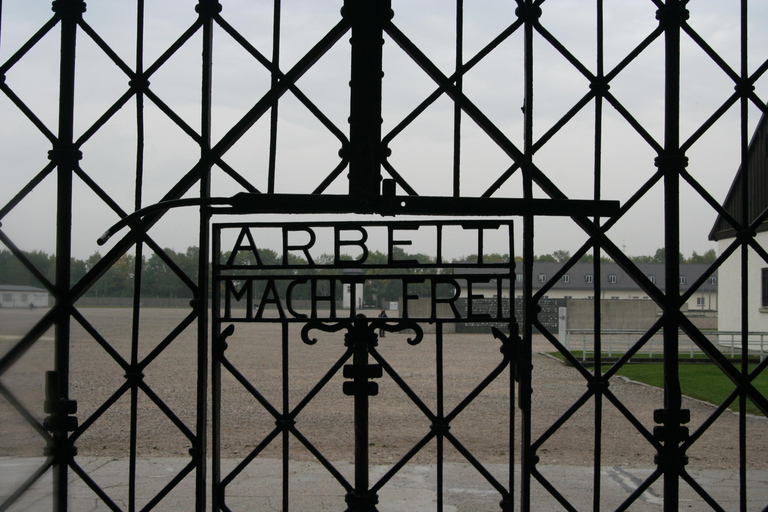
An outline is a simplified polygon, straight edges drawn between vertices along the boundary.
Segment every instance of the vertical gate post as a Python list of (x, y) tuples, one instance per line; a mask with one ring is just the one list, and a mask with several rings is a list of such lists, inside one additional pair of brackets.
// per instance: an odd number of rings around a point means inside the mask
[[(523, 268), (523, 341), (520, 346), (517, 373), (519, 380), (518, 402), (521, 412), (521, 511), (528, 512), (531, 508), (531, 476), (539, 458), (531, 448), (532, 440), (532, 401), (532, 337), (533, 321), (538, 313), (536, 304), (533, 299), (533, 287), (532, 282), (534, 254), (534, 214), (526, 213), (523, 217)], [(532, 0), (519, 0), (515, 13), (524, 23), (524, 103), (523, 107), (524, 121), (524, 159), (521, 165), (524, 199), (533, 199), (532, 161), (534, 136), (533, 127), (533, 88), (534, 70), (533, 55), (535, 26), (542, 13), (541, 7)]]
[(687, 434), (687, 428), (682, 426), (688, 419), (687, 411), (682, 410), (681, 391), (678, 368), (679, 322), (677, 318), (680, 309), (679, 256), (680, 248), (679, 207), (680, 174), (688, 161), (680, 147), (680, 43), (681, 28), (690, 15), (686, 7), (688, 0), (667, 0), (666, 4), (657, 11), (657, 18), (665, 34), (665, 74), (664, 151), (656, 160), (656, 164), (663, 173), (665, 202), (664, 211), (665, 243), (665, 320), (663, 325), (664, 345), (664, 409), (655, 412), (654, 420), (664, 425), (655, 428), (654, 433), (663, 444), (662, 450), (656, 455), (656, 462), (664, 475), (664, 511), (677, 511), (679, 499), (679, 481), (687, 458), (680, 446)]
[(360, 201), (361, 212), (372, 211), (370, 202), (380, 194), (381, 173), (380, 168), (383, 156), (381, 140), (382, 108), (381, 104), (383, 71), (382, 56), (384, 24), (392, 18), (391, 0), (345, 0), (342, 13), (349, 21), (351, 28), (351, 67), (350, 90), (350, 137), (348, 153), (350, 163), (349, 178), (349, 196)]
[(70, 311), (72, 304), (70, 263), (72, 251), (72, 216), (73, 174), (82, 153), (74, 146), (75, 67), (77, 24), (85, 10), (85, 3), (81, 0), (55, 0), (52, 4), (53, 11), (60, 20), (61, 34), (58, 127), (57, 141), (48, 156), (57, 166), (57, 191), (56, 266), (55, 299), (58, 312), (55, 327), (55, 352), (54, 359), (55, 371), (46, 374), (46, 411), (49, 415), (46, 426), (52, 433), (52, 445), (46, 449), (47, 455), (53, 457), (53, 511), (65, 512), (68, 508), (68, 465), (76, 453), (68, 438), (74, 418), (66, 419), (68, 414), (75, 412), (76, 403), (68, 398), (69, 385)]
[(207, 449), (208, 415), (208, 329), (209, 269), (208, 265), (210, 250), (210, 208), (204, 203), (210, 197), (212, 160), (211, 145), (212, 78), (213, 72), (213, 19), (222, 10), (222, 6), (218, 0), (199, 0), (196, 10), (199, 14), (203, 23), (202, 85), (201, 90), (201, 131), (202, 139), (200, 160), (200, 184), (199, 193), (203, 203), (200, 210), (199, 225), (199, 239), (197, 293), (193, 302), (197, 315), (197, 347), (198, 351), (196, 445), (192, 452), (196, 467), (196, 510), (202, 512), (206, 510)]
[(363, 315), (359, 315), (345, 336), (345, 345), (353, 349), (352, 365), (345, 365), (343, 371), (344, 377), (351, 380), (343, 382), (343, 391), (345, 395), (354, 397), (355, 476), (354, 492), (347, 494), (346, 499), (350, 512), (377, 512), (378, 495), (369, 489), (369, 396), (378, 395), (378, 385), (369, 379), (382, 377), (382, 368), (379, 364), (368, 365), (369, 349), (377, 346), (378, 336)]

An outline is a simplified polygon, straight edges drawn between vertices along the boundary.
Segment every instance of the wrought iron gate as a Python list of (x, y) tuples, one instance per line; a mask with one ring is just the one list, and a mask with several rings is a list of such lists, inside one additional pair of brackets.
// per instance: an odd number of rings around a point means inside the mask
[[(748, 367), (750, 261), (768, 261), (757, 235), (767, 213), (752, 214), (749, 173), (754, 170), (751, 129), (768, 110), (764, 100), (766, 49), (749, 47), (750, 15), (760, 4), (744, 0), (729, 7), (736, 12), (732, 37), (740, 39), (736, 64), (723, 57), (688, 18), (707, 9), (683, 0), (646, 0), (632, 20), (645, 23), (646, 33), (612, 64), (605, 59), (609, 4), (587, 1), (595, 59), (587, 64), (575, 43), (564, 43), (551, 27), (574, 13), (572, 2), (521, 0), (505, 2), (478, 48), (468, 57), (465, 16), (479, 4), (458, 1), (423, 7), (425, 25), (450, 8), (451, 64), (445, 66), (439, 51), (418, 44), (420, 24), (398, 13), (409, 9), (389, 0), (323, 1), (324, 15), (298, 30), (290, 22), (303, 12), (280, 2), (251, 2), (254, 12), (233, 1), (175, 2), (168, 18), (174, 21), (158, 29), (147, 12), (170, 4), (138, 0), (131, 10), (133, 47), (127, 50), (117, 26), (99, 24), (125, 7), (72, 0), (52, 1), (53, 14), (31, 23), (48, 6), (41, 2), (27, 18), (22, 4), (0, 0), (0, 70), (5, 132), (3, 179), (0, 241), (56, 301), (0, 352), (2, 419), (20, 419), (43, 447), (28, 474), (1, 497), (0, 510), (20, 509), (34, 488), (50, 485), (53, 510), (69, 510), (72, 479), (83, 482), (101, 506), (113, 510), (160, 509), (187, 478), (194, 478), (194, 509), (227, 509), (226, 488), (231, 476), (222, 471), (218, 457), (208, 469), (207, 449), (218, 455), (221, 365), (236, 376), (236, 365), (226, 358), (227, 315), (217, 316), (209, 339), (212, 218), (225, 215), (311, 214), (396, 216), (389, 226), (403, 226), (397, 216), (480, 217), (504, 224), (511, 218), (519, 218), (523, 265), (515, 269), (511, 246), (505, 272), (522, 274), (523, 313), (518, 334), (512, 317), (500, 314), (512, 332), (497, 332), (503, 354), (489, 378), (513, 367), (519, 415), (520, 484), (493, 482), (503, 510), (534, 510), (531, 488), (538, 484), (566, 510), (576, 510), (568, 497), (539, 470), (541, 446), (587, 403), (594, 404), (592, 509), (601, 511), (601, 431), (603, 408), (615, 407), (656, 456), (646, 462), (656, 468), (617, 509), (628, 510), (653, 483), (662, 479), (664, 510), (678, 510), (681, 484), (688, 485), (711, 510), (725, 509), (687, 470), (688, 454), (728, 407), (739, 401), (739, 510), (753, 510), (745, 404), (750, 401), (768, 416), (768, 400), (752, 383), (768, 363)], [(317, 317), (306, 326), (347, 334), (347, 348), (318, 383), (317, 391), (349, 360), (345, 390), (354, 396), (359, 447), (353, 484), (307, 442), (303, 442), (345, 489), (349, 510), (376, 510), (376, 493), (392, 474), (370, 485), (365, 449), (365, 412), (372, 378), (387, 374), (434, 424), (426, 439), (450, 440), (450, 413), (432, 411), (376, 350), (374, 329), (413, 329), (418, 342), (419, 324), (352, 318)], [(639, 271), (610, 231), (636, 212), (648, 213), (647, 197), (659, 188), (663, 201), (663, 249), (668, 256), (681, 253), (681, 196), (692, 193), (737, 234), (700, 280), (681, 293), (678, 258), (666, 257), (663, 288)], [(537, 302), (583, 255), (593, 256), (596, 365), (590, 370), (573, 357), (537, 319)], [(656, 323), (619, 362), (604, 370), (600, 354), (601, 256), (615, 260), (663, 312)], [(683, 305), (712, 273), (730, 259), (739, 258), (743, 365), (731, 363), (685, 314)], [(584, 394), (540, 436), (531, 430), (532, 329), (537, 328), (584, 378)], [(730, 397), (690, 431), (678, 376), (679, 333), (691, 338), (735, 385)], [(618, 370), (659, 330), (664, 334), (664, 398), (651, 419), (635, 416), (609, 388)], [(193, 296), (189, 310), (155, 345), (144, 346), (142, 290), (145, 254), (156, 255)], [(737, 165), (741, 165), (740, 206), (725, 205), (699, 172), (689, 171), (689, 157), (731, 111), (738, 112)], [(147, 407), (168, 421), (190, 448), (187, 463), (158, 488), (144, 490), (140, 481), (141, 407)], [(127, 337), (113, 337), (81, 308), (78, 301), (130, 253), (133, 257), (132, 316)], [(533, 293), (534, 231), (540, 216), (564, 218), (586, 238), (555, 277)], [(77, 446), (103, 423), (125, 429), (126, 496), (118, 500), (91, 472)], [(551, 148), (568, 147), (559, 139), (583, 115), (589, 115), (592, 164), (573, 168), (589, 199), (573, 200), (566, 178), (555, 178), (541, 157)], [(722, 74), (712, 111), (701, 122), (685, 118), (682, 46), (691, 45)], [(443, 174), (422, 181), (424, 162), (442, 155), (423, 140), (423, 158), (408, 163), (398, 155), (431, 107), (449, 101), (448, 157)], [(194, 389), (185, 389), (195, 414), (158, 394), (151, 376), (164, 357), (173, 357), (187, 329), (195, 332)], [(481, 106), (485, 92), (470, 86), (478, 69), (509, 48), (522, 89), (507, 112)], [(551, 114), (540, 100), (541, 82), (535, 80), (539, 49), (553, 52), (582, 87), (562, 113)], [(325, 137), (310, 174), (280, 164), (280, 140), (291, 140), (301, 123), (280, 116), (290, 100)], [(613, 166), (639, 159), (649, 171), (618, 203), (604, 200), (603, 179), (629, 176), (603, 161), (612, 129), (627, 129), (638, 141)], [(35, 216), (25, 216), (30, 200), (53, 189), (47, 204), (55, 204), (55, 273), (46, 275), (27, 253)], [(656, 60), (656, 76), (663, 92), (662, 111), (645, 115), (611, 90), (644, 57)], [(431, 88), (404, 113), (387, 105), (385, 70), (386, 52), (396, 52)], [(197, 269), (182, 269), (157, 237), (187, 225), (189, 217), (175, 217), (175, 223), (159, 231), (182, 207), (199, 207), (194, 234), (198, 251)], [(77, 228), (96, 215), (115, 225), (100, 239), (107, 249), (80, 277), (72, 274)], [(125, 378), (107, 385), (96, 408), (78, 410), (78, 393), (91, 393), (89, 382), (74, 379), (91, 357), (108, 359)], [(232, 119), (219, 113), (216, 86), (243, 82), (233, 71), (251, 65), (265, 74), (253, 80), (254, 99)], [(193, 107), (152, 84), (190, 69), (175, 64), (187, 50), (203, 57), (195, 71)], [(342, 83), (311, 95), (302, 82), (334, 52), (340, 52), (350, 67), (328, 72)], [(135, 105), (135, 139), (130, 154), (98, 155), (121, 135), (110, 128)], [(276, 424), (269, 437), (303, 435), (293, 423), (300, 409), (259, 399)], [(44, 351), (50, 358), (31, 381), (46, 392), (44, 400), (26, 401), (30, 380), (12, 381), (34, 351)], [(104, 105), (91, 105), (79, 90), (103, 76), (115, 74), (118, 93)], [(56, 80), (36, 80), (34, 58), (41, 54), (58, 58)], [(214, 57), (217, 44), (240, 57), (236, 65), (217, 75)], [(37, 86), (55, 83), (56, 116), (37, 101)], [(50, 162), (14, 160), (31, 137)], [(158, 164), (151, 161), (173, 136), (188, 144)], [(104, 172), (110, 165), (124, 171), (130, 157), (133, 186), (110, 185), (121, 174)], [(78, 347), (73, 332), (84, 331), (90, 339), (86, 359), (71, 360)], [(151, 61), (145, 45), (154, 29), (165, 39)], [(105, 214), (82, 214), (83, 189)], [(499, 171), (484, 169), (486, 150), (503, 156)], [(342, 123), (330, 112), (325, 99), (342, 98)], [(305, 48), (286, 50), (286, 32), (304, 41)], [(215, 284), (226, 281), (226, 266), (214, 259)], [(121, 401), (127, 403), (127, 419), (107, 419)], [(253, 152), (242, 158), (243, 145), (263, 151), (261, 165), (254, 165)], [(476, 139), (465, 139), (469, 129), (482, 136), (483, 151), (473, 153)], [(99, 63), (90, 75), (78, 71), (83, 59)], [(219, 315), (219, 287), (213, 286), (213, 308)], [(243, 377), (242, 384), (258, 399), (260, 392)], [(497, 79), (493, 89), (512, 89), (507, 80)], [(208, 419), (214, 419), (214, 434), (209, 444)], [(433, 314), (417, 320), (445, 323)], [(48, 330), (55, 330), (52, 347), (46, 344)], [(292, 332), (283, 320), (284, 342)], [(535, 132), (534, 121), (550, 127)], [(270, 24), (253, 31), (268, 16)], [(288, 509), (288, 486), (282, 497)], [(260, 445), (243, 462), (259, 454)]]

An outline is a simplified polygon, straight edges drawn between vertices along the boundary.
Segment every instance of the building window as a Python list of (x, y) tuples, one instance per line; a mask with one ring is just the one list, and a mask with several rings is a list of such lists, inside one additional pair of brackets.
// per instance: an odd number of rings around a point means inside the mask
[(762, 268), (762, 307), (768, 307), (768, 268)]
[(12, 302), (13, 298), (11, 293), (4, 293), (3, 296), (3, 301), (6, 302)]
[(686, 277), (684, 276), (679, 276), (679, 284), (681, 285), (685, 285), (686, 283)]
[(647, 277), (652, 284), (656, 284), (656, 279), (655, 275), (648, 275)]
[(20, 299), (22, 303), (26, 303), (28, 299), (28, 295), (26, 293), (22, 293), (20, 296)]
[(547, 281), (547, 276), (544, 274), (539, 274), (538, 277), (539, 282), (544, 283)]
[(586, 283), (591, 284), (593, 283), (593, 275), (591, 274), (587, 274), (586, 273), (585, 278)]
[(566, 274), (562, 276), (562, 282), (565, 283), (570, 283), (570, 276)]
[(564, 299), (572, 299), (572, 296), (570, 296), (566, 295), (565, 297), (564, 295)]
[(618, 283), (617, 282), (617, 276), (612, 274), (609, 274), (608, 277), (609, 283), (614, 284)]
[(611, 300), (617, 300), (620, 298), (617, 296), (611, 296)]
[(521, 274), (516, 274), (516, 280), (518, 283), (522, 283), (523, 281), (523, 275)]
[(717, 285), (717, 277), (713, 276), (709, 278), (709, 283), (714, 286), (715, 285)]
[(705, 298), (703, 297), (697, 297), (696, 304), (698, 306), (705, 306)]

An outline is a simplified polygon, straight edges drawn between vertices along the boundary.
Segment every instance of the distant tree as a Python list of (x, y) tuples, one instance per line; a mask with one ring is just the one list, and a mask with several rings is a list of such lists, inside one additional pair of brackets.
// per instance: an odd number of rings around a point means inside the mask
[(70, 280), (72, 286), (85, 276), (86, 272), (86, 262), (75, 258), (71, 258), (70, 271)]
[(534, 256), (534, 261), (537, 262), (558, 262), (557, 258), (553, 255), (551, 254), (543, 254), (545, 255)]
[[(0, 252), (0, 283), (25, 286), (42, 287), (41, 283), (34, 275), (25, 264), (10, 251), (3, 248)], [(56, 268), (56, 260), (54, 256), (50, 256), (42, 251), (31, 251), (33, 252), (22, 251), (23, 256), (28, 260), (32, 267), (52, 283), (55, 282)]]
[(487, 263), (503, 263), (509, 261), (509, 254), (505, 253), (504, 254), (496, 253), (485, 254), (483, 260)]
[(566, 250), (557, 250), (552, 253), (552, 255), (558, 263), (566, 263), (570, 258), (570, 252)]
[(635, 263), (642, 263), (646, 264), (651, 263), (657, 263), (657, 262), (654, 258), (654, 256), (646, 255), (641, 255), (637, 256), (632, 256), (630, 259)]
[(714, 263), (717, 257), (716, 253), (714, 249), (711, 249), (704, 253), (700, 255), (693, 251), (691, 257), (686, 260), (687, 263), (696, 264), (709, 264)]
[[(503, 263), (509, 261), (509, 255), (506, 253), (502, 254), (498, 253), (492, 253), (488, 254), (484, 254), (483, 259), (483, 263)], [(457, 262), (474, 263), (478, 262), (477, 261), (477, 256), (476, 252), (468, 255), (453, 259)], [(517, 256), (519, 257), (515, 257), (516, 261), (518, 258), (522, 261), (522, 257)]]
[(124, 254), (115, 264), (110, 267), (95, 286), (103, 290), (103, 295), (111, 297), (131, 297), (133, 294), (133, 282), (135, 274), (135, 256), (130, 254)]
[[(683, 254), (679, 252), (678, 261), (682, 263), (694, 264), (698, 263), (711, 264), (716, 260), (717, 256), (714, 249), (710, 249), (706, 253), (699, 255), (694, 250), (690, 258), (685, 258)], [(636, 263), (665, 263), (666, 260), (664, 248), (660, 248), (655, 251), (654, 256), (646, 255), (631, 256), (631, 260)]]
[[(586, 253), (578, 259), (579, 263), (594, 263), (594, 256), (590, 253)], [(613, 261), (611, 257), (601, 255), (599, 260), (603, 263), (612, 263)]]

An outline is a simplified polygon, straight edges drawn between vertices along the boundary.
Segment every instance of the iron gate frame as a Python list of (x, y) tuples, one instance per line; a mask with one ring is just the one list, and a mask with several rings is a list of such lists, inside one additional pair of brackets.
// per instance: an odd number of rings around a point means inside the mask
[[(566, 357), (570, 356), (535, 318), (536, 301), (582, 256), (592, 251), (596, 275), (600, 276), (600, 255), (606, 254), (619, 264), (663, 310), (663, 317), (635, 344), (636, 350), (659, 329), (664, 333), (665, 402), (653, 419), (660, 425), (652, 433), (632, 422), (658, 451), (656, 472), (633, 494), (633, 500), (658, 478), (664, 478), (664, 510), (677, 510), (681, 478), (716, 511), (720, 507), (685, 470), (686, 451), (709, 426), (688, 435), (678, 376), (678, 328), (694, 340), (735, 384), (735, 392), (713, 413), (712, 422), (737, 398), (743, 407), (748, 398), (768, 416), (768, 401), (750, 382), (767, 367), (765, 361), (752, 371), (731, 365), (681, 311), (681, 305), (727, 258), (741, 254), (742, 338), (748, 335), (746, 268), (750, 249), (767, 262), (768, 254), (755, 238), (755, 230), (768, 216), (768, 212), (750, 219), (746, 200), (739, 216), (733, 216), (687, 171), (687, 151), (735, 104), (740, 109), (742, 169), (748, 173), (748, 106), (755, 105), (766, 115), (768, 107), (753, 90), (768, 68), (767, 60), (750, 73), (747, 46), (748, 0), (740, 1), (740, 69), (732, 69), (688, 23), (688, 0), (648, 0), (657, 7), (658, 27), (614, 68), (605, 72), (603, 58), (603, 1), (596, 0), (598, 23), (596, 72), (590, 71), (541, 22), (544, 0), (517, 0), (516, 19), (474, 57), (464, 61), (462, 42), (463, 1), (457, 0), (456, 67), (452, 76), (445, 76), (398, 27), (389, 0), (345, 0), (341, 21), (286, 73), (280, 69), (280, 2), (275, 1), (272, 57), (266, 57), (228, 23), (218, 0), (198, 0), (198, 18), (152, 65), (144, 66), (141, 36), (137, 38), (136, 67), (126, 64), (87, 22), (83, 0), (55, 0), (53, 17), (17, 52), (0, 65), (0, 90), (51, 143), (50, 162), (0, 210), (2, 220), (47, 176), (55, 173), (57, 182), (56, 272), (54, 281), (42, 274), (2, 230), (0, 240), (54, 296), (56, 304), (0, 361), (0, 377), (52, 326), (56, 331), (55, 366), (47, 378), (46, 421), (40, 421), (2, 385), (0, 392), (48, 442), (47, 462), (0, 507), (7, 508), (50, 468), (54, 477), (54, 510), (67, 511), (69, 469), (82, 478), (113, 509), (119, 508), (77, 464), (75, 441), (96, 418), (92, 417), (77, 425), (75, 400), (69, 397), (69, 349), (72, 320), (85, 327), (108, 353), (109, 345), (77, 310), (76, 302), (125, 253), (135, 247), (136, 261), (131, 361), (114, 358), (126, 371), (126, 384), (118, 392), (131, 394), (133, 404), (130, 463), (130, 510), (136, 506), (136, 397), (139, 390), (152, 395), (140, 372), (151, 360), (139, 360), (137, 353), (143, 246), (154, 250), (195, 295), (187, 325), (196, 320), (198, 337), (197, 420), (194, 429), (182, 428), (193, 446), (190, 464), (150, 504), (157, 504), (184, 475), (196, 471), (196, 509), (205, 511), (208, 365), (208, 263), (211, 217), (223, 213), (338, 213), (431, 214), (452, 213), (457, 208), (470, 215), (523, 217), (523, 261), (533, 261), (534, 217), (540, 214), (568, 215), (590, 236), (551, 282), (533, 295), (531, 266), (525, 267), (522, 360), (530, 362), (531, 327), (537, 327)], [(143, 132), (143, 103), (148, 99), (185, 131), (200, 148), (200, 161), (166, 193), (160, 203), (145, 207), (142, 200), (142, 135), (137, 146), (135, 211), (126, 213), (80, 166), (81, 146), (132, 98), (136, 98), (138, 132)], [(657, 172), (615, 213), (615, 204), (599, 203), (591, 212), (567, 197), (534, 162), (534, 154), (590, 102), (595, 101), (595, 201), (600, 201), (602, 110), (605, 103), (613, 107), (656, 153)], [(738, 232), (738, 237), (688, 292), (680, 294), (678, 260), (667, 258), (664, 293), (646, 278), (606, 233), (657, 183), (664, 184), (665, 254), (680, 253), (680, 186), (687, 183)], [(340, 162), (310, 195), (282, 195), (275, 190), (278, 101), (289, 91), (342, 143)], [(453, 197), (420, 197), (388, 160), (388, 144), (442, 94), (454, 101)], [(521, 30), (524, 40), (524, 145), (520, 149), (463, 94), (462, 77), (504, 40)], [(272, 87), (215, 145), (211, 133), (214, 24), (223, 30), (272, 73)], [(680, 41), (683, 34), (696, 43), (734, 83), (734, 92), (690, 138), (682, 140), (680, 130)], [(542, 37), (590, 82), (590, 91), (543, 136), (534, 137), (534, 34)], [(84, 181), (122, 220), (109, 234), (128, 224), (131, 228), (78, 283), (71, 284), (73, 178)], [(664, 140), (656, 141), (610, 91), (610, 83), (654, 41), (664, 38), (665, 80)], [(130, 80), (126, 93), (78, 139), (74, 134), (77, 34), (88, 36)], [(55, 133), (28, 107), (4, 77), (48, 33), (61, 26), (58, 126)], [(437, 84), (437, 90), (388, 134), (381, 134), (382, 36), (387, 35)], [(350, 139), (305, 96), (295, 83), (326, 51), (351, 31)], [(150, 77), (199, 31), (203, 34), (200, 130), (188, 126), (149, 86)], [(461, 120), (465, 116), (475, 122), (514, 162), (480, 198), (462, 197), (460, 187)], [(172, 207), (199, 205), (199, 262), (196, 282), (184, 273), (147, 232)], [(223, 156), (258, 119), (271, 115), (269, 177), (266, 191), (260, 191), (224, 161)], [(523, 430), (521, 508), (530, 511), (531, 477), (549, 489), (567, 510), (573, 507), (535, 469), (536, 449), (561, 422), (536, 441), (530, 436), (530, 408), (521, 407)], [(596, 328), (594, 375), (573, 360), (589, 387), (582, 400), (596, 399), (595, 449), (600, 454), (600, 420), (603, 398), (620, 407), (607, 385), (631, 352), (604, 374), (599, 363), (600, 335)], [(214, 165), (237, 180), (248, 192), (231, 198), (211, 197), (211, 176)], [(742, 425), (739, 435), (740, 453), (741, 510), (747, 510), (747, 437)], [(504, 182), (518, 170), (523, 176), (523, 200), (493, 196)], [(338, 197), (323, 193), (349, 167), (349, 194)], [(600, 509), (600, 464), (596, 456), (594, 479), (594, 510)], [(137, 31), (143, 33), (143, 0), (138, 0)], [(550, 196), (548, 200), (534, 200), (534, 184)], [(529, 381), (531, 369), (525, 363), (520, 367), (521, 382)], [(158, 399), (157, 405), (180, 426), (184, 424)], [(392, 178), (381, 191), (382, 168)], [(595, 302), (595, 325), (600, 325), (600, 306)], [(199, 189), (193, 199), (182, 199), (196, 185)], [(396, 185), (408, 195), (396, 196)], [(747, 198), (745, 178), (741, 197)], [(97, 415), (111, 406), (108, 400)]]
[[(213, 300), (212, 359), (212, 495), (214, 511), (231, 510), (227, 505), (227, 487), (272, 443), (282, 436), (282, 510), (291, 510), (289, 475), (291, 461), (289, 439), (295, 439), (308, 450), (346, 492), (345, 499), (351, 512), (376, 511), (379, 491), (416, 455), (435, 439), (438, 468), (438, 491), (444, 488), (443, 472), (444, 444), (451, 443), (499, 494), (502, 510), (511, 510), (514, 505), (514, 472), (510, 472), (508, 490), (456, 436), (450, 433), (451, 423), (496, 379), (508, 371), (510, 404), (514, 404), (518, 350), (521, 340), (511, 301), (505, 315), (499, 296), (495, 315), (473, 315), (469, 306), (463, 317), (456, 309), (457, 289), (465, 279), (497, 279), (497, 287), (513, 291), (516, 262), (512, 259), (501, 262), (484, 262), (483, 231), (505, 229), (509, 242), (509, 254), (513, 254), (513, 221), (421, 221), (381, 221), (242, 223), (214, 223), (213, 230), (212, 296)], [(430, 422), (428, 432), (397, 461), (384, 475), (371, 485), (369, 447), (369, 413), (377, 409), (368, 399), (378, 394), (377, 378), (389, 377)], [(503, 325), (506, 334), (494, 326), (491, 333), (499, 342), (500, 360), (462, 400), (449, 411), (445, 405), (442, 351), (445, 325), (472, 322), (485, 321)], [(337, 467), (337, 461), (329, 460), (301, 430), (298, 424), (302, 412), (342, 369), (345, 380), (342, 387), (343, 394), (354, 398), (354, 479), (351, 483)], [(222, 475), (221, 452), (223, 376), (225, 372), (235, 379), (274, 421), (275, 427), (229, 472)], [(250, 324), (277, 324), (281, 326), (282, 376), (281, 405), (266, 398), (252, 379), (260, 377), (258, 373), (248, 378), (240, 368), (241, 364), (226, 355), (237, 325)], [(406, 340), (411, 347), (422, 343), (425, 323), (435, 324), (436, 407), (429, 407), (377, 348), (381, 332), (413, 332)], [(429, 315), (408, 313), (408, 295), (404, 298), (401, 318), (367, 318), (364, 311), (356, 309), (356, 284), (377, 279), (395, 280), (404, 283), (430, 281), (432, 306)], [(288, 362), (292, 344), (299, 341), (311, 346), (319, 342), (309, 334), (314, 330), (329, 333), (345, 332), (342, 354), (298, 402), (290, 403), (287, 388), (292, 380)], [(357, 231), (361, 239), (349, 241), (335, 240), (335, 261), (329, 265), (308, 261), (299, 265), (288, 263), (288, 232), (300, 231), (310, 235), (310, 246), (315, 242), (315, 230), (332, 227), (336, 237), (342, 231)], [(418, 230), (426, 226), (436, 228), (437, 257), (435, 262), (392, 261), (393, 230)], [(442, 260), (440, 253), (444, 229), (452, 226), (478, 231), (477, 263), (460, 263)], [(319, 282), (329, 280), (331, 289), (338, 283), (351, 288), (350, 311), (336, 311), (332, 290), (320, 298), (313, 294), (309, 314), (299, 313), (292, 305), (292, 286), (309, 283), (314, 291)], [(278, 263), (266, 263), (258, 260), (258, 244), (251, 230), (279, 227), (283, 232), (283, 253)], [(367, 263), (369, 238), (366, 229), (385, 228), (389, 230), (389, 255), (387, 264)], [(240, 232), (225, 263), (221, 233), (228, 229)], [(360, 258), (343, 261), (340, 250), (342, 245), (354, 245), (363, 248)], [(515, 406), (509, 406), (510, 437), (509, 466), (514, 466), (514, 430)], [(454, 296), (438, 297), (434, 291), (441, 283), (454, 287)], [(344, 270), (371, 271), (400, 271), (384, 275), (344, 275)], [(453, 317), (440, 317), (435, 313), (438, 302), (451, 306)], [(235, 256), (241, 250), (257, 258), (247, 264), (237, 262)], [(245, 303), (244, 313), (233, 315), (232, 299)], [(274, 305), (277, 316), (264, 316), (266, 302)], [(319, 311), (318, 302), (331, 300), (329, 312)], [(265, 282), (261, 298), (255, 295), (259, 282)], [(290, 335), (290, 328), (301, 325), (300, 335)], [(267, 341), (259, 339), (238, 342), (254, 345)], [(287, 286), (278, 291), (277, 282), (285, 282)], [(306, 251), (308, 246), (296, 246), (293, 250)], [(462, 274), (468, 269), (485, 273)], [(438, 492), (438, 509), (444, 503)], [(414, 276), (413, 269), (423, 271)]]

